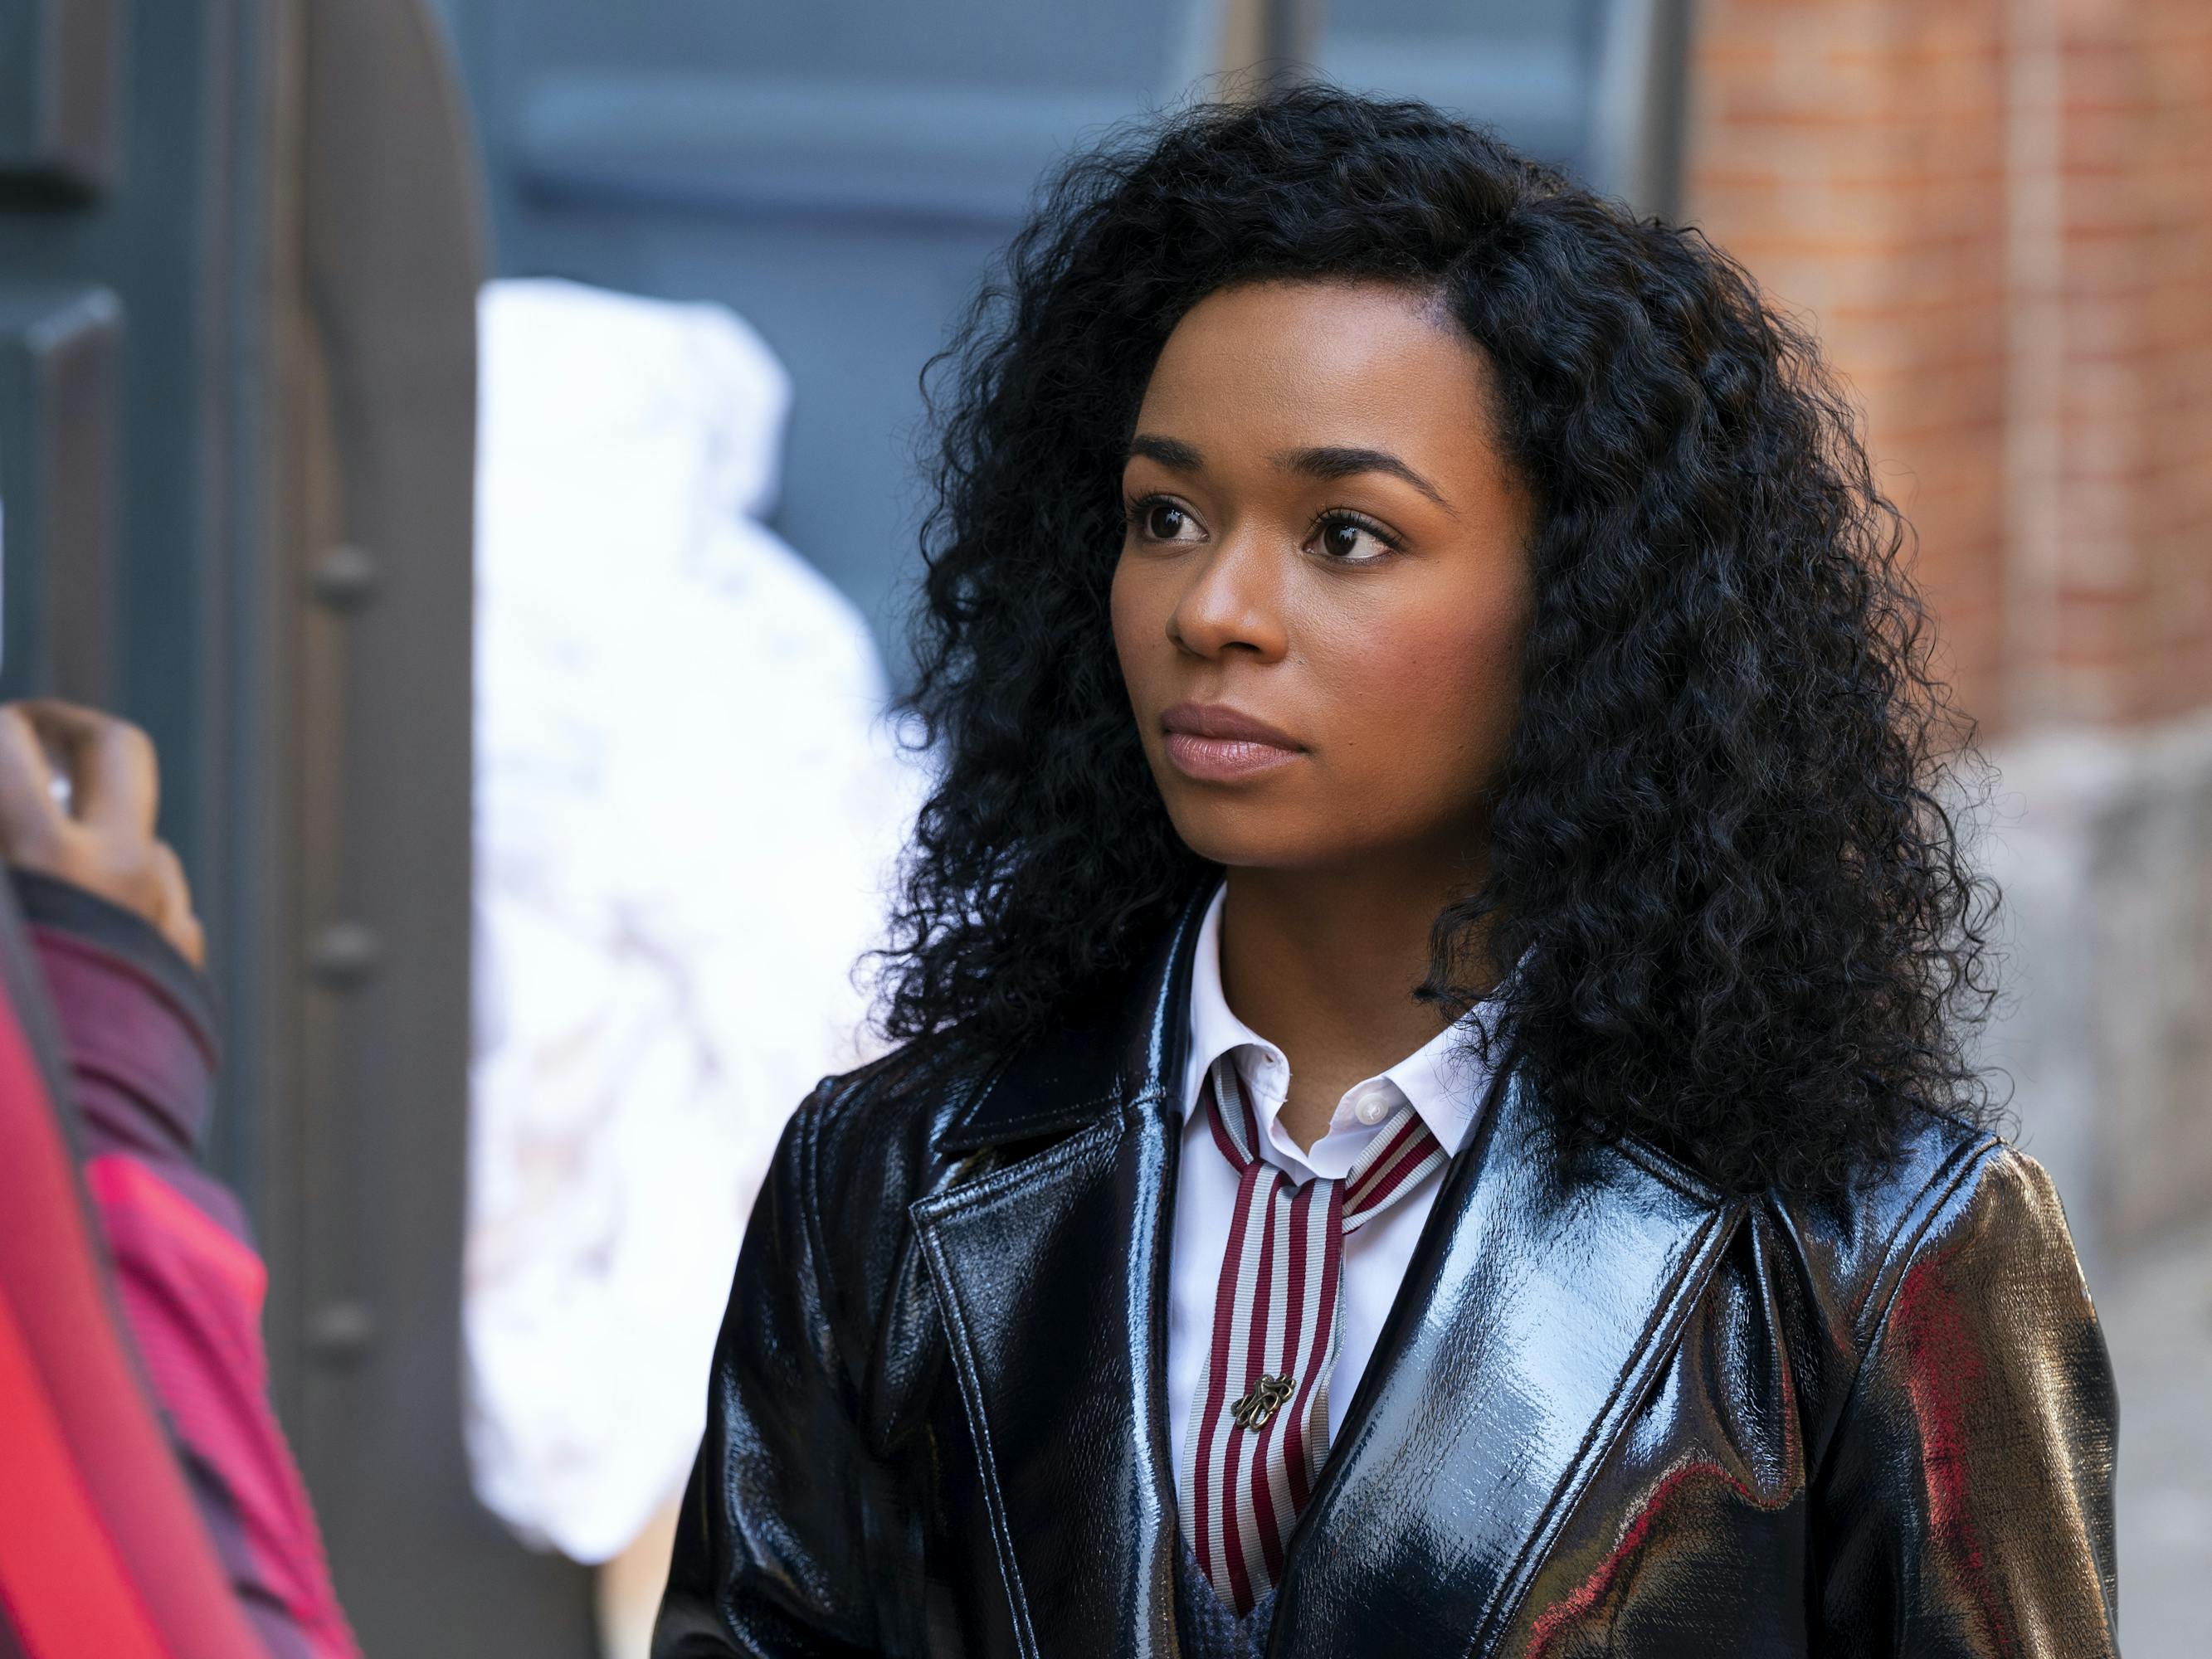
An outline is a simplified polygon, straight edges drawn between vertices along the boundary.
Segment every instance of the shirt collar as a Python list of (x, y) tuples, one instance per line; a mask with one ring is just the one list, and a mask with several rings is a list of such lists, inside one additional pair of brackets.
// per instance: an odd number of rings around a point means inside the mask
[[(1200, 927), (1192, 964), (1190, 1002), (1191, 1042), (1181, 1097), (1186, 1116), (1197, 1110), (1206, 1073), (1221, 1054), (1232, 1054), (1260, 1117), (1262, 1154), (1294, 1176), (1341, 1176), (1376, 1127), (1346, 1121), (1342, 1108), (1312, 1147), (1303, 1153), (1277, 1124), (1289, 1082), (1288, 1064), (1280, 1048), (1243, 1023), (1228, 1006), (1221, 981), (1219, 939), (1226, 882), (1217, 886)], [(1389, 1068), (1347, 1091), (1349, 1100), (1375, 1084), (1391, 1085), (1414, 1108), (1449, 1156), (1456, 1153), (1472, 1133), (1486, 1084), (1485, 1070), (1467, 1048), (1473, 1025), (1483, 1014), (1477, 1007)]]

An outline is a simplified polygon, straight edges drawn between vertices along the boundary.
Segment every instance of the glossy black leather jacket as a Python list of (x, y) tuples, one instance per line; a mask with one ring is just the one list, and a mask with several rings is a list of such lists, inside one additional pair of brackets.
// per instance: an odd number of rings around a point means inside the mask
[[(2112, 1489), (2116, 1407), (2109, 1363), (2052, 1188), (2036, 1164), (1978, 1131), (1931, 1121), (1892, 1177), (1844, 1202), (1724, 1197), (1659, 1153), (1631, 1144), (1562, 1184), (1540, 1146), (1540, 1107), (1510, 1074), (1451, 1168), (1320, 1485), (1293, 1537), (1269, 1646), (1279, 1656), (2100, 1656), (2115, 1652)], [(743, 1655), (1174, 1655), (1177, 1518), (1163, 1394), (1166, 1287), (1193, 910), (1116, 1009), (994, 1066), (935, 1065), (908, 1051), (819, 1089), (793, 1120), (752, 1219), (714, 1363), (707, 1434), (687, 1497), (655, 1659)]]

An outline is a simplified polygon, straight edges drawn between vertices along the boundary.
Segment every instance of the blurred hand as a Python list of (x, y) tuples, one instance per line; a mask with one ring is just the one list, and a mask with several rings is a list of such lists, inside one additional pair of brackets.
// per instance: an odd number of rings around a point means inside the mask
[(145, 918), (196, 967), (204, 960), (204, 938), (179, 859), (155, 834), (159, 788), (156, 753), (146, 733), (123, 720), (95, 710), (52, 700), (32, 700), (0, 706), (0, 858), (14, 866), (76, 885)]

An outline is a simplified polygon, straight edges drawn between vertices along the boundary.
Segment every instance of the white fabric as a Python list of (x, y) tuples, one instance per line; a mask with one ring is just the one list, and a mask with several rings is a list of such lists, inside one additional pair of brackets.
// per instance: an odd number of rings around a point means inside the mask
[(730, 313), (534, 281), (491, 283), (482, 300), (477, 549), (477, 997), (465, 1315), (471, 1456), (478, 1495), (527, 1539), (592, 1563), (620, 1553), (685, 1480), (702, 1428), (711, 1351), (748, 1210), (786, 1116), (819, 1078), (865, 1058), (855, 958), (880, 935), (885, 883), (918, 795), (880, 722), (886, 684), (862, 618), (817, 573), (757, 520), (772, 504), (791, 386), (767, 344)]
[[(1183, 1119), (1173, 1217), (1167, 1361), (1168, 1413), (1173, 1468), (1184, 1469), (1190, 1405), (1207, 1364), (1221, 1262), (1233, 1218), (1237, 1174), (1212, 1139), (1198, 1101), (1206, 1070), (1222, 1054), (1230, 1054), (1261, 1124), (1261, 1154), (1301, 1184), (1315, 1177), (1341, 1178), (1399, 1103), (1410, 1102), (1449, 1155), (1455, 1155), (1472, 1133), (1485, 1089), (1482, 1068), (1464, 1053), (1465, 1026), (1481, 1014), (1475, 1010), (1397, 1064), (1347, 1089), (1310, 1151), (1300, 1150), (1279, 1121), (1291, 1079), (1283, 1050), (1239, 1020), (1224, 999), (1219, 966), (1219, 937), (1225, 884), (1214, 893), (1195, 945), (1190, 1000), (1192, 1042), (1182, 1081)], [(1327, 1393), (1331, 1443), (1334, 1443), (1442, 1182), (1433, 1175), (1344, 1239), (1338, 1356)]]

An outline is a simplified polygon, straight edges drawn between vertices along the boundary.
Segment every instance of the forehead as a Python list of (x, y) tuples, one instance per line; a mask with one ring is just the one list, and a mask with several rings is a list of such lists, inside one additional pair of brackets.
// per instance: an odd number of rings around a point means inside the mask
[(1489, 373), (1481, 350), (1428, 294), (1378, 281), (1277, 281), (1239, 285), (1206, 295), (1182, 319), (1164, 344), (1146, 386), (1138, 423), (1140, 430), (1184, 439), (1212, 453), (1225, 444), (1273, 446), (1358, 443), (1400, 452), (1418, 447), (1435, 465), (1475, 459), (1469, 446), (1487, 452)]

